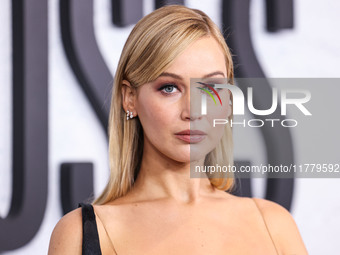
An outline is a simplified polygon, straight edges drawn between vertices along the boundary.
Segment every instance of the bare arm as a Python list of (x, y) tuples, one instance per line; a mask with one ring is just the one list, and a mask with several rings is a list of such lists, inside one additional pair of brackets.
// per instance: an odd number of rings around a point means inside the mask
[(262, 213), (273, 239), (281, 254), (288, 255), (302, 255), (309, 254), (305, 246), (297, 226), (291, 214), (285, 208), (278, 204), (274, 202), (268, 200), (256, 198), (255, 200), (259, 207)]
[(48, 254), (51, 255), (62, 255), (60, 254), (67, 255), (73, 255), (82, 254), (82, 215), (81, 208), (79, 208), (67, 214), (58, 222), (53, 231), (50, 241)]

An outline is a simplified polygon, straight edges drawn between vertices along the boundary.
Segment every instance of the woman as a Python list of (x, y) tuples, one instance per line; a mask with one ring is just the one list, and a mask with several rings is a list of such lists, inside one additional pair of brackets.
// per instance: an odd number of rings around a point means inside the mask
[[(225, 79), (233, 83), (233, 66), (230, 52), (218, 28), (207, 15), (200, 11), (174, 5), (161, 8), (148, 15), (136, 24), (125, 44), (115, 77), (109, 123), (109, 148), (111, 175), (105, 190), (93, 205), (84, 205), (64, 216), (53, 230), (48, 254), (226, 254), (308, 254), (295, 223), (289, 212), (276, 203), (261, 199), (239, 198), (228, 193), (233, 186), (234, 180), (231, 175), (205, 176), (210, 178), (190, 178), (190, 168), (194, 166), (232, 164), (232, 141), (230, 125), (213, 128), (211, 122), (213, 118), (232, 118), (232, 112), (229, 90), (213, 89), (214, 80)], [(224, 107), (213, 108), (212, 99), (207, 99), (207, 114), (201, 113), (201, 97), (203, 89), (217, 92)], [(202, 78), (201, 82), (190, 82), (190, 78)]]

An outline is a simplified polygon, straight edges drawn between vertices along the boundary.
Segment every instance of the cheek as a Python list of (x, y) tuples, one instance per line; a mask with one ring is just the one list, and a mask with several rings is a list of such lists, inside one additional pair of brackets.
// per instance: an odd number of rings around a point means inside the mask
[(213, 100), (209, 100), (207, 103), (208, 111), (208, 118), (211, 119), (211, 124), (214, 118), (215, 119), (226, 119), (230, 116), (231, 112), (231, 107), (233, 107), (229, 104), (230, 102), (230, 100), (228, 92), (224, 91), (219, 94), (222, 102), (222, 106), (221, 104), (217, 97), (216, 98), (216, 105)]
[(163, 130), (170, 127), (168, 126), (172, 121), (171, 111), (162, 101), (157, 99), (153, 100), (149, 99), (148, 101), (147, 99), (139, 102), (138, 107), (138, 112), (141, 123), (145, 132), (153, 135), (162, 133), (158, 131)]
[[(227, 93), (220, 93), (221, 100), (222, 102), (222, 107), (218, 99), (216, 99), (216, 105), (211, 99), (210, 105), (207, 106), (212, 110), (208, 110), (207, 119), (209, 123), (210, 129), (210, 133), (209, 135), (214, 143), (218, 142), (222, 137), (225, 131), (226, 125), (224, 124), (218, 124), (214, 126), (214, 120), (217, 119), (224, 120), (228, 120), (229, 122), (228, 118), (231, 114), (231, 105), (229, 105), (229, 94)], [(218, 122), (216, 123), (220, 123), (222, 122)]]

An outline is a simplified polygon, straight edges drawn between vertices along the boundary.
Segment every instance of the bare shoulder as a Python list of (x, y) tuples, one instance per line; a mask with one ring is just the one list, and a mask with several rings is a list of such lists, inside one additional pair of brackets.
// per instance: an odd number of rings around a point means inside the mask
[(282, 253), (283, 254), (308, 254), (297, 226), (295, 221), (289, 211), (282, 206), (277, 203), (268, 200), (257, 198), (253, 198), (262, 213), (263, 216), (271, 235), (274, 241)]
[(52, 233), (50, 241), (48, 255), (57, 255), (61, 254), (65, 255), (70, 254), (82, 254), (82, 216), (81, 207), (70, 212), (61, 218), (55, 227)]

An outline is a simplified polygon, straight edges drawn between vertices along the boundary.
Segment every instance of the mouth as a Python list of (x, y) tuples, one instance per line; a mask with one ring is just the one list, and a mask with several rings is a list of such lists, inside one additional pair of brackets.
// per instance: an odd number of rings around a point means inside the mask
[(194, 143), (198, 143), (205, 139), (207, 134), (205, 132), (198, 130), (185, 130), (180, 132), (179, 132), (175, 134), (176, 137), (181, 140), (187, 143), (194, 144)]

